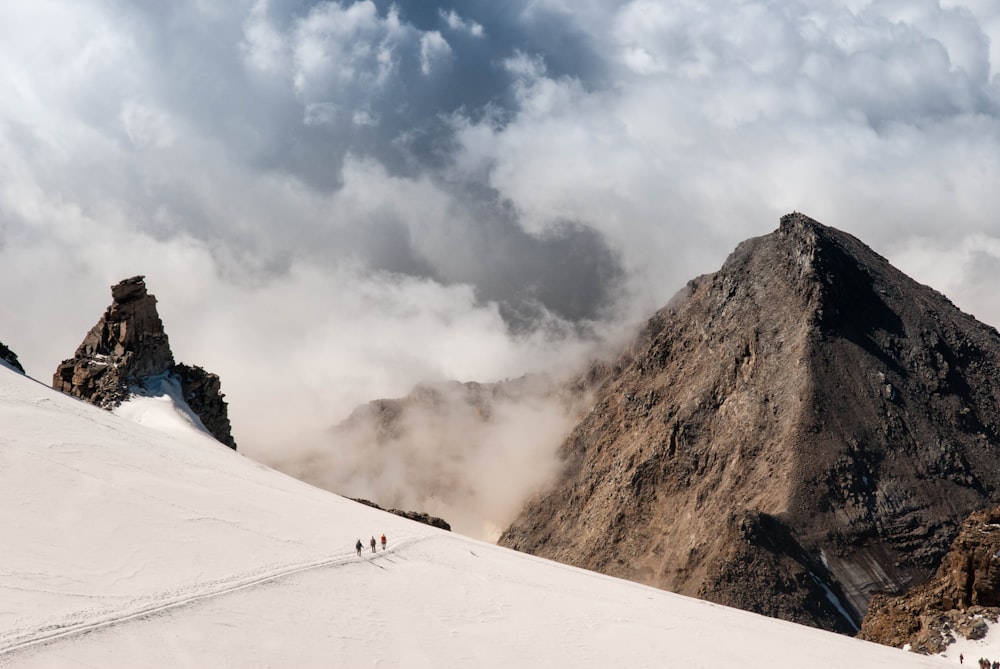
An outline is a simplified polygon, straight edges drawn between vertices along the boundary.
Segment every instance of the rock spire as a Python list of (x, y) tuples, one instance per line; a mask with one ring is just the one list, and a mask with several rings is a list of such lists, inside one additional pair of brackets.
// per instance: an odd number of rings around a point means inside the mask
[(72, 358), (61, 362), (53, 377), (53, 388), (72, 395), (105, 409), (113, 409), (138, 391), (145, 390), (152, 379), (166, 375), (175, 378), (179, 383), (183, 399), (215, 438), (234, 449), (236, 445), (232, 435), (219, 377), (195, 366), (175, 364), (167, 336), (156, 308), (156, 298), (147, 292), (144, 276), (133, 276), (111, 287), (112, 303), (98, 322), (88, 333)]

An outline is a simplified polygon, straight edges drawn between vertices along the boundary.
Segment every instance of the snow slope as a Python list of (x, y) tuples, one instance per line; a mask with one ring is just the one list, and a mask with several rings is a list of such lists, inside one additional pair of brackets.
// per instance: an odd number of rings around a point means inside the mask
[[(0, 606), (0, 667), (609, 667), (862, 667), (885, 668), (958, 666), (957, 659), (928, 658), (683, 597), (523, 555), (386, 514), (314, 488), (259, 465), (202, 434), (195, 426), (161, 429), (174, 407), (160, 397), (127, 409), (145, 425), (83, 404), (6, 369), (0, 369)], [(356, 556), (353, 543), (386, 532), (390, 549)]]

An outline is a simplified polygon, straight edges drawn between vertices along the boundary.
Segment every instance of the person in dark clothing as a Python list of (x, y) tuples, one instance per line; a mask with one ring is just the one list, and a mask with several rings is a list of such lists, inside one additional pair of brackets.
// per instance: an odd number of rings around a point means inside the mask
[(376, 553), (376, 541), (374, 537), (375, 536), (372, 536), (370, 542), (371, 549), (372, 553)]
[(359, 557), (360, 557), (363, 546), (361, 541), (362, 540), (358, 539), (356, 545), (356, 550)]

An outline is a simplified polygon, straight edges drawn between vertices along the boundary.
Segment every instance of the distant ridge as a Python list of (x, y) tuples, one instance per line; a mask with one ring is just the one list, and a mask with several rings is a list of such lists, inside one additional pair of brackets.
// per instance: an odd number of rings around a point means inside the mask
[(650, 319), (631, 349), (610, 365), (608, 378), (597, 387), (595, 404), (561, 447), (562, 471), (556, 484), (531, 500), (499, 540), (502, 545), (590, 569), (776, 617), (847, 633), (856, 631), (875, 591), (900, 592), (932, 575), (967, 513), (1000, 502), (1000, 334), (959, 310), (941, 294), (910, 279), (854, 237), (795, 212), (783, 217), (776, 232), (740, 243), (718, 272), (699, 277)]
[(147, 389), (160, 387), (160, 377), (169, 376), (177, 381), (185, 402), (210, 434), (227, 446), (236, 450), (219, 377), (199, 367), (175, 363), (163, 325), (156, 308), (156, 298), (147, 292), (143, 276), (134, 276), (111, 287), (113, 301), (98, 322), (87, 334), (72, 358), (62, 361), (53, 376), (53, 388), (109, 410), (115, 408), (135, 394), (143, 394)]

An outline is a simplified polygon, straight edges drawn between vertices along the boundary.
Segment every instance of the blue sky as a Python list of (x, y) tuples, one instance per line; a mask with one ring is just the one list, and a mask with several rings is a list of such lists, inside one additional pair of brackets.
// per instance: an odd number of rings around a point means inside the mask
[(577, 356), (586, 342), (651, 313), (692, 276), (716, 269), (739, 240), (773, 231), (780, 215), (796, 209), (858, 236), (905, 271), (989, 323), (1000, 326), (1000, 308), (993, 289), (1000, 276), (1000, 6), (988, 0), (787, 0), (693, 0), (386, 2), (35, 0), (0, 5), (0, 275), (8, 292), (0, 308), (0, 336), (43, 381), (73, 350), (110, 301), (109, 285), (134, 274), (147, 275), (177, 358), (221, 374), (239, 442), (264, 453), (292, 424), (306, 431), (336, 422), (360, 401), (405, 393), (415, 382), (430, 379), (489, 380), (517, 375)]

